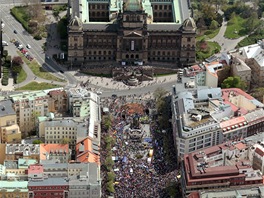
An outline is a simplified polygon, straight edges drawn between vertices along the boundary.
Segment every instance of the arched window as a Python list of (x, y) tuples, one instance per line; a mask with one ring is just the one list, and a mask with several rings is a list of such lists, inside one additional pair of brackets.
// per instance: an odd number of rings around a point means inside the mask
[(129, 57), (128, 53), (126, 56), (127, 60)]
[(134, 59), (134, 55), (132, 53), (131, 58), (132, 59)]

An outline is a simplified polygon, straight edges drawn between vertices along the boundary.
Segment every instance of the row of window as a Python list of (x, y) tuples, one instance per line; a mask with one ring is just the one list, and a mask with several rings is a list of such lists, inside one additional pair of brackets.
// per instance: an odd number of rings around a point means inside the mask
[(102, 11), (104, 12), (95, 12), (91, 11), (93, 12), (89, 12), (89, 16), (94, 17), (104, 18), (108, 20), (108, 15), (109, 17), (108, 12)]
[[(56, 132), (52, 132), (46, 131), (46, 134), (56, 134)], [(61, 133), (64, 134), (64, 132), (67, 136), (68, 134), (67, 130), (66, 132), (62, 131)], [(76, 134), (75, 133), (75, 131), (73, 131), (72, 135)], [(58, 135), (60, 135), (60, 130), (59, 132), (58, 130)], [(68, 133), (71, 135), (71, 132)]]
[(155, 13), (155, 10), (163, 10), (161, 11), (166, 10), (172, 10), (172, 6), (170, 5), (156, 5), (152, 6), (152, 7)]

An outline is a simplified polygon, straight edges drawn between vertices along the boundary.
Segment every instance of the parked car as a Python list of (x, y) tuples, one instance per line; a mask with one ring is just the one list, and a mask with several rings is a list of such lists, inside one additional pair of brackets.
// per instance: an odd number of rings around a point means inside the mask
[(2, 46), (8, 46), (8, 43), (6, 41), (2, 41)]
[(23, 45), (20, 44), (18, 47), (19, 50), (22, 50), (23, 49)]
[(19, 41), (15, 41), (14, 43), (17, 48), (20, 44), (20, 42)]

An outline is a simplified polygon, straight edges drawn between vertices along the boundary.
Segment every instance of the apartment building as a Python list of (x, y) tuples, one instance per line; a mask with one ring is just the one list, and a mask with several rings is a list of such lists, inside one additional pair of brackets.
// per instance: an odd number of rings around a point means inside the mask
[(28, 170), (29, 190), (29, 197), (38, 197), (41, 195), (47, 197), (53, 197), (87, 198), (87, 197), (96, 198), (101, 197), (101, 190), (100, 167), (95, 163), (67, 163), (45, 164), (40, 164), (30, 165)]
[(27, 189), (28, 182), (26, 181), (2, 181), (1, 179), (0, 184), (0, 197), (4, 198), (7, 197), (15, 197), (24, 198), (28, 198), (28, 187)]
[[(258, 168), (261, 168), (258, 163), (260, 151), (259, 147), (255, 148), (258, 140), (264, 140), (264, 134), (258, 134), (260, 135), (253, 136), (240, 141), (231, 141), (209, 148), (187, 154), (185, 154), (183, 160), (181, 168), (182, 173), (181, 176), (181, 181), (183, 197), (185, 197), (192, 192), (215, 190), (215, 192), (220, 191), (222, 192), (226, 190), (239, 189), (244, 186), (251, 186), (252, 188), (262, 186), (263, 180), (262, 171)], [(261, 148), (264, 147), (258, 143)]]
[(40, 144), (40, 163), (44, 163), (42, 162), (47, 161), (46, 163), (66, 163), (70, 161), (71, 157), (71, 151), (68, 144)]
[(251, 72), (252, 72), (250, 67), (246, 64), (244, 60), (241, 59), (241, 58), (234, 55), (233, 57), (232, 55), (232, 62), (231, 67), (232, 75), (235, 76), (239, 76), (241, 80), (245, 82), (248, 88), (250, 87), (251, 80)]
[(17, 118), (17, 122), (20, 128), (22, 135), (23, 138), (27, 137), (29, 134), (36, 131), (36, 125), (37, 117), (47, 115), (48, 111), (49, 113), (48, 102), (49, 96), (48, 96), (46, 91), (35, 91), (31, 92), (25, 92), (17, 94), (11, 95), (9, 96), (11, 99), (13, 103), (13, 107), (16, 113)]
[(60, 90), (60, 89), (58, 90), (53, 90), (48, 92), (49, 98), (48, 103), (49, 108), (49, 112), (52, 112), (59, 115), (64, 115), (68, 113), (68, 99), (67, 92), (64, 90)]
[(100, 143), (94, 139), (90, 138), (91, 137), (86, 137), (86, 138), (76, 143), (76, 160), (77, 162), (86, 163), (97, 163), (100, 167), (100, 154), (99, 149)]
[[(221, 129), (216, 119), (212, 116), (212, 112), (216, 111), (216, 105), (221, 97), (222, 93), (220, 88), (210, 88), (204, 87), (204, 89), (198, 89), (194, 81), (189, 81), (193, 79), (182, 77), (181, 82), (179, 82), (173, 87), (172, 96), (172, 113), (173, 111), (172, 119), (174, 142), (178, 152), (178, 156), (182, 156), (186, 153), (201, 149), (215, 145), (219, 144), (221, 140)], [(228, 113), (229, 109), (223, 104), (224, 113)], [(193, 84), (193, 87), (188, 85)]]
[(38, 162), (34, 159), (23, 159), (21, 158), (17, 160), (6, 160), (4, 163), (5, 171), (5, 175), (2, 176), (2, 179), (5, 180), (27, 180), (27, 174), (28, 166), (32, 164), (36, 164)]
[[(210, 88), (203, 86), (199, 86), (195, 83), (195, 79), (182, 76), (178, 80), (172, 91), (172, 109), (173, 115), (172, 117), (174, 140), (177, 150), (180, 157), (190, 152), (219, 144), (225, 141), (247, 137), (255, 133), (263, 127), (261, 121), (264, 117), (263, 110), (264, 105), (248, 94), (241, 90), (234, 88), (230, 89)], [(251, 131), (248, 133), (248, 128)]]
[(95, 163), (70, 163), (69, 166), (69, 197), (74, 198), (88, 198), (86, 197), (92, 198), (96, 198), (101, 197), (101, 186), (100, 169), (100, 165), (99, 165)]
[(75, 152), (75, 146), (77, 142), (85, 138), (89, 135), (88, 130), (89, 132), (89, 123), (86, 121), (79, 118), (57, 118), (59, 119), (47, 120), (39, 123), (39, 131), (40, 137), (45, 137), (45, 143), (48, 144), (54, 144), (69, 143), (69, 149), (71, 149), (71, 153), (74, 160)]
[(21, 134), (20, 129), (17, 123), (17, 120), (16, 113), (12, 107), (12, 103), (11, 100), (2, 100), (4, 101), (0, 101), (0, 127), (1, 143), (19, 143), (21, 140)]
[(207, 198), (211, 197), (216, 198), (223, 198), (223, 195), (225, 195), (225, 197), (231, 198), (247, 197), (263, 197), (264, 195), (263, 190), (264, 192), (264, 186), (260, 186), (252, 188), (251, 186), (247, 187), (244, 187), (240, 189), (231, 189), (223, 190), (216, 192), (215, 190), (205, 191), (194, 192), (187, 196), (187, 198)]
[(41, 147), (37, 144), (6, 144), (5, 151), (5, 160), (17, 160), (21, 158), (26, 159), (35, 159), (38, 163), (39, 161), (40, 151), (39, 147)]
[(213, 61), (215, 62), (206, 63), (206, 62), (196, 65), (193, 65), (189, 67), (184, 68), (183, 73), (184, 76), (190, 77), (194, 79), (195, 83), (199, 86), (207, 86), (215, 88), (218, 87), (219, 81), (219, 80), (223, 78), (222, 71), (224, 67), (225, 66), (221, 63), (217, 61)]
[(41, 180), (32, 180), (28, 181), (28, 197), (31, 198), (54, 197), (52, 198), (68, 198), (69, 188), (69, 183), (67, 179), (63, 178), (44, 178)]

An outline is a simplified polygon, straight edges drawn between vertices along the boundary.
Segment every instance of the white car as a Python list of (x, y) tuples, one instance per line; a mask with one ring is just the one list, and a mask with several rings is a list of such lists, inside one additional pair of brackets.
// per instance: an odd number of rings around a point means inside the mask
[(26, 46), (29, 50), (31, 47), (28, 43)]
[(8, 43), (6, 41), (2, 41), (2, 46), (8, 46)]

